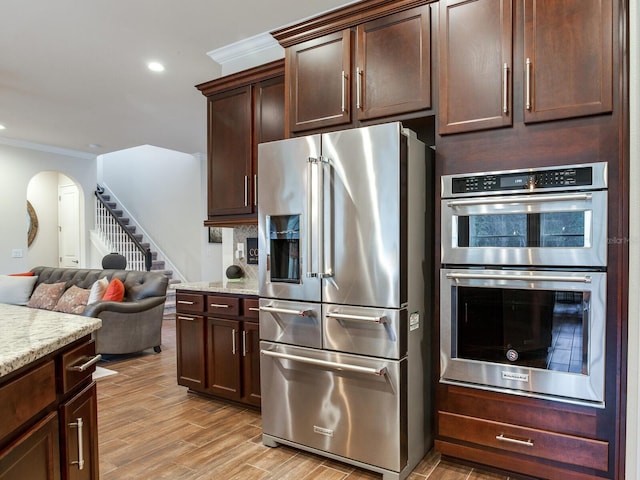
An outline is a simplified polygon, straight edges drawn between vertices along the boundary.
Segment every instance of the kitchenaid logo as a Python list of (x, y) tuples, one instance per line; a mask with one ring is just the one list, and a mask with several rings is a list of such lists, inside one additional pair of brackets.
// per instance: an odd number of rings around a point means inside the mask
[(333, 437), (333, 430), (317, 426), (314, 425), (313, 429), (315, 434), (316, 433), (329, 437)]
[(512, 372), (502, 371), (502, 379), (507, 380), (513, 380), (523, 382), (528, 382), (529, 380), (529, 375), (520, 373)]

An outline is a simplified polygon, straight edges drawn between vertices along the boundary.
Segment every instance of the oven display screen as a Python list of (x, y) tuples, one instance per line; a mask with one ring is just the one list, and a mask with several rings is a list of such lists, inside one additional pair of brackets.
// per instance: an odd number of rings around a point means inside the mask
[(519, 175), (517, 176), (508, 176), (500, 177), (500, 187), (503, 188), (524, 187), (530, 184), (530, 175)]

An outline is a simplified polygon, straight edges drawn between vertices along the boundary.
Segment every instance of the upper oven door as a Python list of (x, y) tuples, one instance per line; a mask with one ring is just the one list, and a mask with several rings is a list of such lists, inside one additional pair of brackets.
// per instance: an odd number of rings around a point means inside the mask
[(515, 265), (574, 266), (606, 267), (607, 237), (607, 191), (591, 191), (585, 192), (489, 196), (458, 199), (442, 199), (441, 204), (442, 263), (453, 265)]

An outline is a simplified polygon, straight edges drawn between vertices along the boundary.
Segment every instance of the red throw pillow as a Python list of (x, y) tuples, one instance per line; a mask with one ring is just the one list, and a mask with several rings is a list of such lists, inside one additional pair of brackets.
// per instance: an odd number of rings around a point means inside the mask
[(120, 302), (124, 299), (125, 288), (121, 280), (114, 278), (110, 282), (104, 295), (102, 298), (103, 301), (113, 301)]
[(34, 276), (34, 272), (29, 271), (31, 272), (18, 273), (10, 274), (10, 276)]

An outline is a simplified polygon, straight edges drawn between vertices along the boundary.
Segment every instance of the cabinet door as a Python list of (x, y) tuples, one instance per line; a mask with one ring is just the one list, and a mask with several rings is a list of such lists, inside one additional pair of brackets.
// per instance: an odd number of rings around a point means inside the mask
[(53, 412), (42, 420), (4, 451), (0, 451), (0, 480), (60, 480), (60, 462), (57, 413)]
[(204, 318), (200, 316), (189, 315), (178, 313), (176, 317), (177, 367), (178, 384), (195, 390), (202, 391), (205, 389), (205, 333)]
[(208, 216), (252, 213), (249, 196), (252, 160), (251, 86), (246, 86), (208, 97), (209, 130), (208, 149)]
[(97, 413), (97, 398), (96, 383), (94, 382), (60, 407), (61, 416), (60, 420), (62, 433), (61, 443), (62, 449), (62, 464), (63, 480), (99, 480), (99, 472)]
[(293, 132), (345, 124), (351, 121), (350, 107), (351, 63), (351, 31), (347, 29), (289, 47), (286, 52), (286, 70), (289, 80), (288, 86), (289, 114), (289, 128)]
[(241, 400), (240, 368), (241, 353), (239, 347), (241, 334), (239, 321), (215, 318), (208, 318), (207, 323), (207, 388), (209, 392), (235, 400)]
[(582, 116), (612, 111), (612, 0), (524, 0), (524, 30), (525, 122), (533, 122)]
[(257, 184), (257, 178), (258, 144), (260, 143), (284, 139), (285, 135), (284, 92), (284, 77), (280, 76), (275, 78), (259, 82), (254, 87), (254, 132), (252, 169), (253, 175), (252, 179), (251, 202), (253, 206), (253, 210), (257, 211), (257, 201), (258, 197)]
[(513, 28), (511, 0), (448, 0), (440, 2), (439, 61), (439, 134), (473, 131), (512, 125), (512, 42)]
[(357, 27), (356, 109), (358, 118), (363, 120), (395, 115), (430, 108), (431, 104), (430, 85), (430, 7), (425, 5), (369, 22)]
[(243, 401), (257, 406), (261, 405), (260, 375), (260, 368), (259, 327), (258, 323), (244, 321), (243, 323), (242, 340), (242, 348), (243, 362), (242, 366), (243, 376)]

